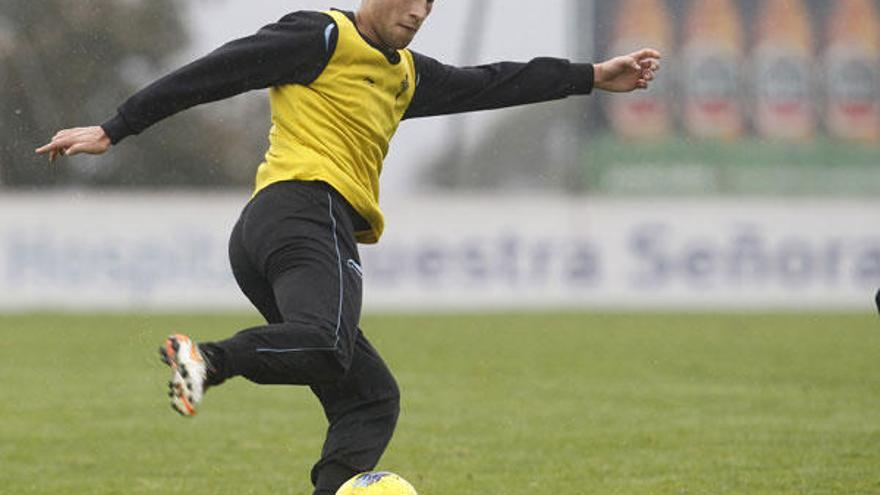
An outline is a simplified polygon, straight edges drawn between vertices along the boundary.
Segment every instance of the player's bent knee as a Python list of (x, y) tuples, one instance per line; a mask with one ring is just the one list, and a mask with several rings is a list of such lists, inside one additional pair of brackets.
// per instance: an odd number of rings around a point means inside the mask
[(347, 375), (351, 368), (352, 368), (354, 355), (352, 351), (344, 346), (340, 346), (334, 351), (333, 356), (340, 379)]
[(380, 402), (387, 413), (392, 419), (392, 425), (395, 424), (400, 414), (400, 410), (401, 396), (399, 388), (393, 377), (389, 374), (385, 389)]
[(350, 368), (350, 360), (346, 361), (345, 357), (341, 355), (337, 350), (327, 355), (327, 359), (329, 363), (324, 377), (326, 382), (334, 383), (343, 380), (348, 375)]

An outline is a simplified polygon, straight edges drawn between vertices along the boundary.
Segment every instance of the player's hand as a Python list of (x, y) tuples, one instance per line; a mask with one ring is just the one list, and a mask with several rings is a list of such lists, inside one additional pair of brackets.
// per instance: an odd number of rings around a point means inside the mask
[(647, 89), (651, 81), (655, 79), (657, 73), (660, 69), (659, 60), (663, 57), (659, 51), (646, 48), (624, 56), (620, 56), (598, 64), (594, 64), (595, 76), (594, 86), (599, 89), (611, 92), (629, 92), (638, 89)]
[(36, 154), (49, 154), (49, 163), (54, 162), (58, 156), (70, 156), (82, 153), (93, 154), (103, 154), (111, 147), (111, 141), (101, 126), (66, 129), (58, 132), (49, 143), (35, 150)]

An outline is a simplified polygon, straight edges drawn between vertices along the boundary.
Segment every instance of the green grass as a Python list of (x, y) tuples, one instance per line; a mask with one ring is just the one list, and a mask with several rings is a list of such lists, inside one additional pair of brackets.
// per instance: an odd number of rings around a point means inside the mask
[[(398, 433), (380, 467), (397, 471), (414, 482), (422, 495), (758, 494), (880, 494), (880, 320), (868, 315), (776, 315), (572, 314), (568, 315), (411, 316), (365, 318), (365, 329), (397, 374), (405, 395)], [(310, 494), (306, 473), (319, 452), (324, 426), (320, 409), (304, 388), (258, 387), (238, 379), (210, 392), (198, 419), (186, 420), (171, 412), (164, 395), (167, 375), (154, 350), (168, 331), (183, 329), (202, 339), (219, 338), (258, 321), (246, 316), (0, 316), (0, 492), (12, 494), (138, 494), (185, 493), (193, 495)]]

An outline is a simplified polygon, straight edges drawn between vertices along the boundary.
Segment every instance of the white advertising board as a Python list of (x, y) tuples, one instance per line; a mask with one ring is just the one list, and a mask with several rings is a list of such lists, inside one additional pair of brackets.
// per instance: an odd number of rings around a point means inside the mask
[(778, 308), (801, 310), (824, 308), (870, 308), (873, 291), (880, 283), (880, 203), (820, 200), (775, 201), (750, 199), (712, 200), (633, 200), (619, 201), (523, 197), (502, 199), (473, 197), (387, 204), (390, 227), (384, 246), (365, 257), (374, 289), (368, 298), (378, 306), (392, 305), (487, 306), (524, 307), (532, 306), (660, 308)]
[[(409, 311), (580, 308), (870, 310), (873, 292), (880, 283), (880, 201), (730, 199), (726, 200), (608, 200), (531, 196), (430, 196), (394, 199), (384, 202), (389, 227), (380, 245), (363, 247), (366, 311)], [(111, 310), (245, 309), (249, 306), (232, 279), (226, 255), (227, 238), (248, 193), (175, 193), (8, 194), (0, 197), (0, 310), (13, 311), (42, 309)]]
[(0, 309), (168, 309), (196, 307), (246, 307), (237, 292), (226, 255), (227, 237), (248, 194), (161, 194), (121, 193), (84, 195), (60, 193), (56, 194), (16, 194), (0, 196)]

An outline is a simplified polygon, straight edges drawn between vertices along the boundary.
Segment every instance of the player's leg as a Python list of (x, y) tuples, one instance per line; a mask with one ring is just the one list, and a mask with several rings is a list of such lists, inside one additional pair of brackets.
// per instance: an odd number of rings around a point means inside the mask
[[(359, 473), (372, 470), (376, 466), (392, 437), (399, 412), (399, 392), (396, 382), (381, 358), (356, 325), (359, 318), (361, 293), (360, 276), (357, 271), (353, 270), (343, 277), (345, 288), (351, 299), (346, 299), (341, 317), (344, 335), (353, 335), (353, 348), (347, 371), (340, 379), (331, 381), (319, 375), (310, 386), (323, 405), (329, 425), (321, 459), (312, 469), (312, 480), (316, 487), (315, 495), (332, 495), (346, 480)], [(275, 286), (276, 299), (285, 322), (308, 319), (310, 314), (320, 313), (320, 309), (315, 307), (313, 294), (321, 294), (321, 290), (314, 290), (315, 280), (305, 270), (304, 280), (297, 275), (300, 270), (292, 270), (291, 274), (280, 279)], [(287, 356), (283, 353), (264, 356), (251, 354), (249, 365), (238, 367), (234, 372), (259, 383), (292, 383), (291, 377), (303, 376), (298, 367), (317, 358), (313, 353), (305, 352)], [(235, 347), (262, 345), (280, 345), (287, 340), (275, 334), (265, 334), (265, 329), (290, 331), (290, 327), (284, 324), (260, 327), (240, 333), (232, 339)], [(357, 263), (357, 253), (341, 247), (341, 252)], [(240, 358), (248, 356), (247, 352), (234, 351)], [(311, 288), (308, 295), (303, 293), (301, 287)], [(321, 366), (317, 363), (314, 367), (317, 371)]]
[[(255, 264), (247, 251), (244, 234), (244, 223), (251, 205), (247, 205), (230, 236), (229, 249), (230, 264), (235, 279), (240, 289), (269, 324), (278, 324), (283, 323), (283, 318), (277, 304), (273, 287), (271, 283)], [(200, 347), (206, 355), (212, 366), (207, 379), (207, 386), (215, 386), (221, 384), (230, 374), (226, 367), (219, 350), (213, 348), (212, 344), (202, 344)]]
[[(169, 337), (160, 348), (160, 356), (172, 369), (172, 375), (168, 385), (172, 408), (184, 416), (193, 416), (204, 393), (209, 387), (218, 385), (224, 381), (226, 374), (218, 372), (217, 367), (223, 361), (216, 356), (212, 356), (209, 347), (195, 345), (187, 335), (176, 334)], [(243, 228), (244, 219), (251, 205), (247, 206), (232, 231), (229, 244), (229, 256), (234, 277), (243, 292), (269, 323), (281, 323), (283, 320), (277, 306), (271, 283), (263, 276), (252, 262), (245, 248)]]
[(202, 348), (216, 368), (212, 381), (218, 383), (230, 377), (241, 375), (256, 383), (309, 384), (321, 401), (330, 424), (322, 457), (311, 473), (318, 494), (332, 494), (345, 481), (356, 473), (373, 469), (392, 436), (399, 410), (399, 394), (396, 383), (384, 363), (357, 327), (360, 315), (362, 284), (356, 243), (347, 205), (334, 193), (310, 188), (304, 196), (301, 185), (291, 185), (261, 195), (246, 209), (233, 234), (230, 253), (236, 278), (249, 298), (271, 324), (243, 331), (226, 341), (203, 344)]
[[(330, 280), (313, 266), (307, 265), (290, 269), (274, 282), (273, 289), (282, 317), (282, 322), (259, 326), (242, 331), (230, 338), (219, 342), (202, 344), (211, 361), (217, 363), (216, 382), (235, 376), (241, 376), (257, 384), (296, 385), (311, 385), (321, 383), (334, 383), (343, 377), (351, 365), (360, 303), (352, 293), (340, 294), (338, 275)], [(352, 285), (343, 283), (346, 292), (352, 292)], [(335, 293), (331, 299), (327, 293), (331, 285)]]
[(240, 289), (268, 323), (281, 323), (283, 319), (277, 305), (273, 288), (271, 283), (252, 260), (246, 249), (244, 230), (244, 223), (251, 205), (247, 205), (231, 233), (228, 251), (231, 268), (235, 279)]
[[(227, 340), (202, 345), (217, 370), (215, 382), (234, 376), (242, 376), (256, 383), (307, 385), (336, 382), (344, 376), (351, 364), (361, 305), (361, 283), (356, 242), (348, 207), (342, 198), (325, 186), (303, 183), (284, 183), (261, 192), (246, 209), (241, 220), (244, 252), (240, 257), (250, 260), (251, 266), (235, 270), (240, 283), (254, 276), (269, 281), (281, 322), (276, 322), (273, 309), (260, 309), (271, 323), (242, 331)], [(257, 304), (272, 300), (261, 290), (251, 290), (248, 297)]]
[[(288, 214), (285, 220), (272, 222), (276, 232), (295, 231), (307, 240), (287, 238), (270, 249), (252, 245), (249, 249), (258, 260), (260, 252), (272, 252), (261, 264), (270, 268), (266, 278), (273, 280), (273, 303), (284, 323), (247, 330), (219, 345), (236, 363), (226, 373), (239, 374), (259, 383), (297, 383), (306, 379), (323, 406), (330, 425), (321, 458), (311, 472), (317, 495), (333, 494), (349, 477), (375, 467), (392, 437), (399, 412), (399, 392), (396, 382), (381, 358), (357, 326), (360, 317), (362, 286), (359, 258), (348, 206), (335, 193), (322, 190), (317, 199), (317, 214), (304, 226), (294, 219), (307, 213)], [(305, 337), (294, 328), (329, 327), (338, 335), (338, 346), (350, 348), (333, 356), (324, 351), (281, 352), (294, 346), (305, 347)], [(269, 299), (259, 284), (250, 283), (251, 293), (247, 296), (256, 303)], [(236, 275), (240, 282), (249, 280), (258, 269), (249, 268), (245, 262)], [(259, 347), (277, 351), (266, 353), (254, 351)], [(257, 226), (268, 217), (260, 214), (256, 221)], [(244, 222), (254, 220), (249, 214)], [(283, 274), (271, 273), (279, 269)]]
[[(192, 416), (203, 385), (214, 386), (233, 376), (243, 376), (257, 383), (310, 385), (321, 382), (330, 384), (342, 377), (350, 364), (360, 310), (360, 277), (346, 260), (357, 259), (356, 243), (344, 201), (321, 185), (301, 183), (282, 183), (265, 189), (245, 208), (232, 234), (230, 245), (230, 256), (235, 276), (242, 289), (270, 323), (244, 331), (225, 341), (199, 344), (197, 353), (177, 353), (183, 339), (186, 347), (194, 348), (184, 336), (171, 336), (162, 348), (163, 356), (173, 370), (171, 382), (172, 405), (183, 403), (178, 412)], [(195, 368), (197, 363), (184, 362), (191, 357), (204, 356), (208, 364), (206, 373), (180, 373), (179, 370)], [(284, 308), (278, 304), (279, 297), (284, 300)]]
[(384, 452), (393, 434), (399, 413), (399, 390), (391, 373), (379, 355), (359, 329), (351, 368), (345, 378), (337, 384), (311, 387), (324, 407), (325, 413), (330, 424), (320, 460), (312, 469), (312, 480), (316, 488), (313, 495), (333, 495), (342, 484), (356, 474), (373, 470)]
[(879, 288), (875, 296), (875, 302), (879, 313), (880, 311), (880, 290)]

